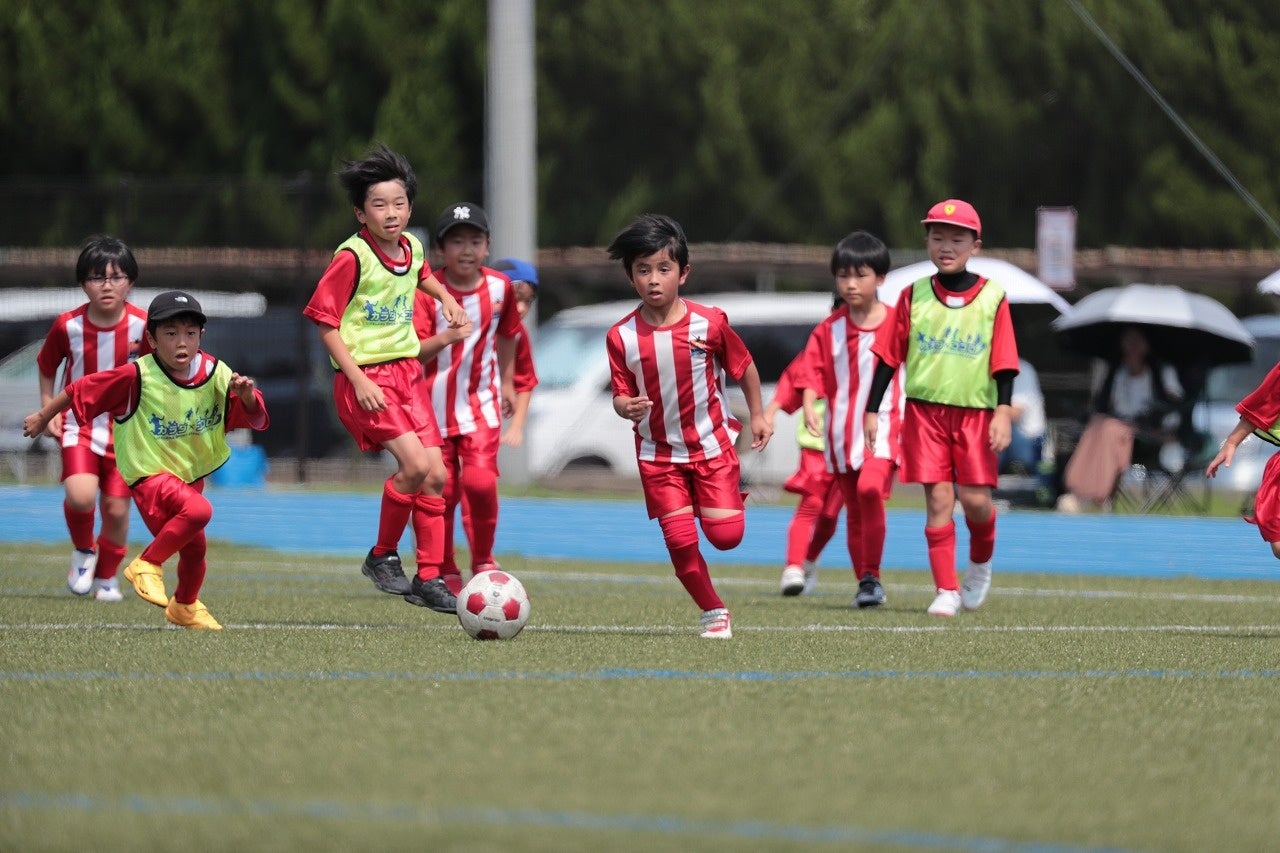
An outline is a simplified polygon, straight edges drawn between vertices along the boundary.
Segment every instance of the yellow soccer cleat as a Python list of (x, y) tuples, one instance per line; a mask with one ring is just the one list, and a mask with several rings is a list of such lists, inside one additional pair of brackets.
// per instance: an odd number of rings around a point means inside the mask
[(198, 600), (191, 604), (182, 604), (175, 600), (169, 601), (165, 609), (166, 619), (171, 623), (186, 628), (197, 630), (222, 630), (222, 626), (209, 612), (206, 606)]
[(168, 600), (164, 587), (162, 567), (145, 561), (139, 556), (124, 569), (124, 576), (132, 585), (138, 596), (151, 603), (161, 607), (166, 607)]

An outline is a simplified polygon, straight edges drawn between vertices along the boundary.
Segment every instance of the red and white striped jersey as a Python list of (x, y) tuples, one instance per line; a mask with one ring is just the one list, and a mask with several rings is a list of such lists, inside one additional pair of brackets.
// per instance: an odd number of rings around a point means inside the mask
[[(807, 342), (804, 354), (805, 369), (799, 383), (826, 399), (826, 458), (829, 471), (844, 473), (860, 470), (866, 456), (863, 421), (868, 395), (877, 364), (877, 356), (872, 352), (877, 330), (860, 328), (851, 319), (846, 308), (835, 312), (815, 328)], [(900, 460), (900, 432), (905, 403), (903, 388), (903, 370), (899, 366), (882, 400), (879, 413), (879, 424), (873, 455), (898, 464)], [(883, 322), (891, 322), (892, 317), (887, 315)]]
[[(132, 361), (149, 349), (145, 344), (146, 310), (131, 303), (126, 303), (124, 316), (119, 322), (108, 328), (98, 327), (88, 319), (88, 303), (60, 315), (55, 319), (37, 356), (38, 369), (45, 377), (56, 377), (60, 366), (65, 365), (60, 382), (55, 383), (55, 391), (59, 391), (75, 380), (94, 373), (109, 370)], [(80, 423), (72, 410), (68, 409), (64, 416), (62, 447), (87, 446), (96, 454), (103, 455), (110, 449), (112, 440), (112, 425), (110, 415), (100, 414), (87, 424)]]
[(742, 425), (732, 414), (724, 390), (725, 371), (737, 381), (753, 361), (751, 355), (722, 310), (685, 300), (686, 316), (672, 325), (656, 328), (645, 321), (636, 310), (610, 328), (606, 340), (614, 396), (647, 397), (654, 403), (647, 417), (634, 425), (639, 460), (679, 463), (701, 461), (734, 452), (734, 443)]
[[(467, 339), (445, 347), (425, 367), (425, 378), (436, 419), (442, 435), (447, 437), (473, 433), (482, 423), (495, 430), (501, 427), (501, 382), (497, 354), (497, 337), (515, 338), (522, 329), (513, 288), (507, 276), (498, 271), (481, 267), (482, 277), (478, 286), (471, 291), (461, 291), (449, 285), (443, 269), (436, 275), (471, 318), (473, 330)], [(414, 311), (414, 321), (420, 341), (430, 337), (449, 327), (438, 302), (419, 290)]]

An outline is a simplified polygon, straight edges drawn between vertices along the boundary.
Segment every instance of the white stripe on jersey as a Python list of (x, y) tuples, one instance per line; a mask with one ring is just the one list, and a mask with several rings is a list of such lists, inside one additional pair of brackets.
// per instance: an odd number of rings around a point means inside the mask
[[(432, 405), (441, 434), (449, 436), (476, 432), (480, 419), (490, 428), (497, 429), (501, 425), (499, 373), (496, 351), (497, 332), (506, 291), (504, 279), (486, 275), (473, 292), (454, 295), (472, 321), (473, 331), (465, 341), (444, 347), (435, 358), (435, 370), (427, 376)], [(434, 302), (435, 328), (441, 330), (449, 328), (439, 303)], [(479, 374), (473, 384), (472, 374)]]
[[(865, 412), (869, 392), (878, 360), (871, 348), (875, 338), (874, 333), (858, 329), (845, 315), (834, 319), (827, 325), (830, 362), (824, 369), (832, 369), (836, 387), (827, 402), (827, 468), (842, 473), (860, 470), (866, 457), (864, 426), (860, 413)], [(882, 400), (879, 412), (879, 424), (873, 456), (896, 461), (900, 425), (905, 402), (902, 392), (902, 371), (899, 367)], [(853, 336), (857, 352), (849, 352), (849, 340)]]
[[(91, 329), (84, 312), (78, 312), (68, 317), (64, 326), (69, 348), (62, 387), (71, 382), (93, 373), (114, 368), (123, 362), (117, 362), (117, 351), (130, 352), (130, 342), (141, 340), (145, 329), (145, 318), (126, 310), (124, 321), (111, 329)], [(89, 448), (97, 455), (105, 455), (112, 441), (112, 420), (109, 414), (100, 414), (88, 425), (79, 424), (71, 408), (64, 413), (62, 447), (73, 447), (86, 441)], [(87, 428), (89, 434), (86, 440), (83, 435)]]

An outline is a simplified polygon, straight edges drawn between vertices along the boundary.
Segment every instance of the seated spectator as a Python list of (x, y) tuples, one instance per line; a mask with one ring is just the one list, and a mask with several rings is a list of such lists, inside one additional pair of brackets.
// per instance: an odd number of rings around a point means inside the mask
[(1044, 400), (1035, 368), (1024, 359), (1019, 359), (1019, 372), (1014, 381), (1011, 400), (1013, 421), (1010, 445), (999, 456), (999, 470), (1004, 473), (1035, 474), (1041, 458), (1046, 429), (1046, 422)]
[(1090, 418), (1067, 465), (1064, 478), (1066, 493), (1058, 500), (1058, 509), (1076, 511), (1086, 504), (1103, 505), (1109, 501), (1122, 475), (1133, 461), (1135, 441), (1157, 452), (1165, 442), (1175, 442), (1180, 419), (1175, 410), (1184, 393), (1175, 370), (1153, 359), (1146, 335), (1138, 327), (1129, 327), (1121, 334), (1119, 362), (1096, 365)]

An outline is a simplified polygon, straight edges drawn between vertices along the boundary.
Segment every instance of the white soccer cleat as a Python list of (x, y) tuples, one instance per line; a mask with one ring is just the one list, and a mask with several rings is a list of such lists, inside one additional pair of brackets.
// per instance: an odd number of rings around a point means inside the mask
[(803, 594), (812, 594), (815, 590), (818, 577), (818, 568), (815, 560), (807, 560), (803, 562), (804, 580), (804, 585)]
[(801, 567), (794, 565), (789, 565), (784, 568), (781, 576), (780, 589), (783, 596), (795, 596), (804, 591), (805, 583), (805, 573)]
[(961, 598), (963, 609), (967, 611), (974, 611), (980, 608), (984, 602), (990, 589), (991, 581), (991, 560), (981, 563), (970, 562), (965, 572), (961, 590)]
[(105, 579), (94, 579), (92, 589), (94, 598), (98, 601), (105, 602), (118, 602), (122, 600), (123, 596), (119, 588), (118, 577), (113, 577)]
[(97, 555), (92, 551), (87, 552), (75, 549), (72, 553), (69, 573), (67, 577), (67, 585), (69, 590), (76, 595), (85, 595), (89, 593), (93, 584)]
[(721, 639), (732, 639), (731, 620), (729, 611), (723, 607), (702, 612), (700, 619), (703, 630), (700, 636), (704, 638)]
[(953, 617), (957, 615), (961, 607), (961, 594), (955, 590), (938, 589), (936, 598), (927, 609), (928, 615), (944, 617)]

